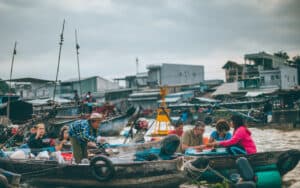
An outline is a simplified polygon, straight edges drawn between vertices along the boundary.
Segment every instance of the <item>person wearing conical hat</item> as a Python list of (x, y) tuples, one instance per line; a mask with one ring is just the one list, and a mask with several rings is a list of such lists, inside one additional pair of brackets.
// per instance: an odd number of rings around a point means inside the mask
[(97, 139), (98, 133), (98, 129), (103, 119), (103, 115), (98, 113), (92, 113), (88, 120), (78, 120), (70, 124), (69, 129), (69, 134), (72, 145), (73, 153), (74, 158), (76, 163), (80, 163), (82, 159), (86, 158), (88, 157), (87, 148), (89, 142), (93, 143), (91, 144), (95, 146), (96, 146)]

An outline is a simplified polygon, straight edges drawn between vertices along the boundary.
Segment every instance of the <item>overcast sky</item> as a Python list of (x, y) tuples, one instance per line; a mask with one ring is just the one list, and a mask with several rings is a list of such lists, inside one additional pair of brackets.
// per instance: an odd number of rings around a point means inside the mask
[(18, 44), (13, 77), (36, 77), (55, 80), (59, 45), (59, 36), (63, 19), (66, 21), (59, 79), (62, 80), (77, 77), (74, 35), (75, 28), (79, 29), (80, 57), (82, 77), (97, 75), (110, 79), (136, 73), (135, 58), (139, 57), (140, 63), (139, 72), (146, 71), (147, 64), (169, 63), (198, 64), (205, 66), (205, 79), (224, 79), (224, 71), (220, 68), (228, 59), (242, 62), (244, 53), (264, 51), (272, 53), (281, 50), (287, 51), (292, 57), (300, 53), (300, 0), (294, 0), (201, 0), (49, 0), (0, 0), (0, 78), (7, 79), (9, 75), (12, 49), (15, 39)]

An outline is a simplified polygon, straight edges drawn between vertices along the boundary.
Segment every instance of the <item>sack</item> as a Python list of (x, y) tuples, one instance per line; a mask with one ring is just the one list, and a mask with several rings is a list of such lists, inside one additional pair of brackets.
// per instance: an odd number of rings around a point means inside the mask
[(61, 156), (61, 151), (54, 152), (55, 154), (56, 162), (57, 160), (59, 164), (64, 164), (65, 162), (65, 161), (62, 155)]
[(11, 154), (9, 158), (11, 159), (22, 160), (22, 159), (26, 159), (26, 155), (24, 151), (20, 150), (16, 151), (15, 152)]
[(48, 155), (48, 151), (44, 151), (42, 152), (41, 152), (37, 155), (36, 159), (41, 160), (49, 160), (50, 158), (49, 153)]

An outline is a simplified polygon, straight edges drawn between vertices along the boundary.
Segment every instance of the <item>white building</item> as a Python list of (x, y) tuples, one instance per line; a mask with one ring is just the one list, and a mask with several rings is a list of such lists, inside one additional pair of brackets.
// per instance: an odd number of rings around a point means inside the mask
[(12, 86), (15, 90), (16, 94), (20, 96), (21, 98), (26, 99), (46, 98), (49, 98), (53, 96), (54, 85), (54, 81), (41, 79), (26, 77), (28, 78), (22, 78), (12, 79)]
[(150, 65), (147, 67), (149, 71), (148, 72), (148, 84), (154, 86), (160, 85), (162, 86), (166, 85), (171, 86), (192, 85), (197, 84), (204, 81), (204, 66), (200, 65), (196, 65), (174, 64), (167, 64), (165, 63), (161, 65)]
[(82, 95), (83, 95), (90, 91), (92, 94), (103, 93), (103, 98), (104, 96), (104, 92), (108, 90), (118, 89), (120, 88), (118, 84), (98, 76), (94, 76), (90, 77), (81, 79), (81, 84), (80, 84), (78, 79), (72, 79), (64, 81), (60, 83), (60, 90), (61, 96), (66, 97), (73, 97), (75, 89), (76, 90), (77, 90), (79, 95), (80, 93), (80, 85), (81, 85), (81, 91)]
[(298, 85), (297, 84), (298, 76), (297, 69), (289, 66), (288, 67), (285, 59), (263, 52), (261, 52), (254, 54), (245, 54), (245, 61), (250, 69), (244, 71), (245, 78), (253, 78), (257, 77), (260, 81), (260, 87), (264, 88), (267, 87), (277, 87), (280, 89), (291, 89)]

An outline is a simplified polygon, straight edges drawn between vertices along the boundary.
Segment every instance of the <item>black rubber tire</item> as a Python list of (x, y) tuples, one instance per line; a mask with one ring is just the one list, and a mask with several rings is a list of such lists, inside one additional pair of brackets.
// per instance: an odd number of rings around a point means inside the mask
[(298, 150), (289, 150), (279, 156), (277, 164), (277, 167), (279, 171), (281, 176), (285, 175), (285, 174), (294, 169), (297, 165), (300, 159), (300, 151)]
[(8, 188), (9, 187), (8, 180), (7, 179), (4, 175), (0, 174), (0, 187), (3, 188)]
[(180, 144), (180, 138), (176, 135), (169, 135), (165, 137), (161, 142), (161, 153), (167, 155), (173, 155), (176, 151)]
[[(105, 156), (101, 155), (98, 155), (91, 159), (90, 165), (92, 173), (93, 176), (99, 181), (107, 181), (111, 179), (114, 175), (115, 173), (115, 169), (113, 164), (111, 160)], [(108, 172), (107, 175), (103, 176), (100, 175), (97, 171), (97, 165), (96, 163), (98, 162), (101, 161), (105, 163), (105, 167), (108, 168)]]

